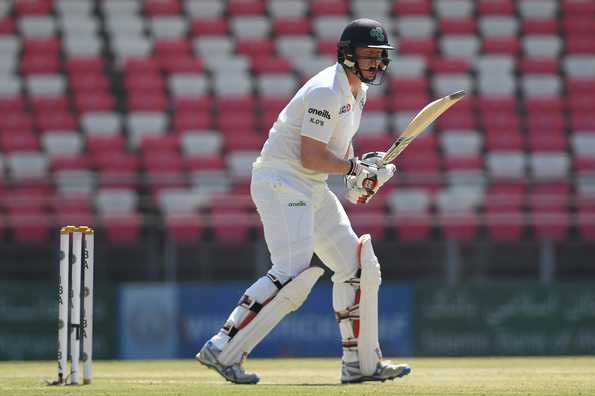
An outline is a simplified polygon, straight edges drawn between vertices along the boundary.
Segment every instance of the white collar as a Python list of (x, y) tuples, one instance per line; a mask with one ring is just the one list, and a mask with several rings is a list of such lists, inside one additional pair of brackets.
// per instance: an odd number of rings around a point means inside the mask
[[(336, 73), (336, 80), (344, 96), (353, 97), (351, 90), (350, 84), (345, 71), (342, 65), (337, 62), (335, 67)], [(357, 100), (360, 96), (361, 98), (362, 93), (366, 92), (368, 88), (368, 85), (360, 81), (360, 89), (358, 94), (358, 98), (353, 98)]]

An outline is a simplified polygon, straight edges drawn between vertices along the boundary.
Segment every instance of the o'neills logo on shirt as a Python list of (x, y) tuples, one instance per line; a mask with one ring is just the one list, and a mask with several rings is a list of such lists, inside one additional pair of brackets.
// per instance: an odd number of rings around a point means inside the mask
[(349, 104), (345, 104), (347, 105), (343, 105), (340, 109), (339, 114), (347, 113), (347, 112), (351, 111), (351, 105)]
[(326, 118), (330, 120), (331, 118), (331, 116), (328, 110), (320, 110), (313, 108), (309, 108), (308, 111), (309, 114), (313, 114)]

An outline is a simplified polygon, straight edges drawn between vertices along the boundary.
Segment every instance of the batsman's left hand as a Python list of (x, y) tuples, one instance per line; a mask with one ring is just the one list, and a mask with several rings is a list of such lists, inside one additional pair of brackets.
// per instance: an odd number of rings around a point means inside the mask
[(396, 170), (396, 166), (392, 164), (388, 164), (384, 165), (382, 161), (385, 154), (384, 152), (368, 152), (363, 155), (361, 161), (366, 164), (375, 166), (378, 169), (376, 173), (376, 177), (377, 181), (376, 186), (372, 189), (375, 192), (391, 178), (395, 174)]

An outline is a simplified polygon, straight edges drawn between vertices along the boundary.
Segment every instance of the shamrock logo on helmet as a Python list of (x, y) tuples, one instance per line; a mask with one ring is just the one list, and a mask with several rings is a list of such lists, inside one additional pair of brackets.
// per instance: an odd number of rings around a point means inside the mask
[(382, 42), (385, 40), (384, 33), (381, 27), (378, 26), (370, 30), (370, 36), (376, 39), (377, 41)]

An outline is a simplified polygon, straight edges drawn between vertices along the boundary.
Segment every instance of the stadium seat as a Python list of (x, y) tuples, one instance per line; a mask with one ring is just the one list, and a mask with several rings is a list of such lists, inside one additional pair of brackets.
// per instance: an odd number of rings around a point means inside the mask
[(197, 243), (204, 233), (205, 221), (204, 216), (196, 213), (192, 214), (183, 214), (169, 213), (164, 215), (164, 221), (167, 234), (170, 239), (179, 245), (193, 245)]
[(398, 239), (403, 243), (423, 242), (429, 240), (432, 227), (432, 219), (429, 211), (431, 202), (431, 196), (427, 191), (419, 189), (396, 189), (387, 199), (387, 204), (394, 215), (393, 222)]
[(248, 241), (250, 228), (252, 224), (253, 215), (239, 210), (231, 210), (228, 208), (222, 211), (216, 210), (209, 214), (208, 221), (213, 233), (214, 237), (217, 242), (225, 246), (241, 245)]

